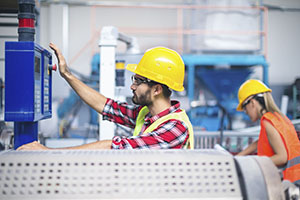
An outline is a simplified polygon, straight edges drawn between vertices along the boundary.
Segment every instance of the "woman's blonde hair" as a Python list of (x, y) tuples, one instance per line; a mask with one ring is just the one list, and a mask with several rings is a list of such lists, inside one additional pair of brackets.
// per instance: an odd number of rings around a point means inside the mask
[(280, 110), (276, 104), (270, 92), (265, 92), (267, 93), (263, 93), (264, 100), (265, 106), (266, 111), (268, 112), (272, 112), (272, 113), (276, 112), (280, 114), (281, 116), (285, 117), (285, 116)]

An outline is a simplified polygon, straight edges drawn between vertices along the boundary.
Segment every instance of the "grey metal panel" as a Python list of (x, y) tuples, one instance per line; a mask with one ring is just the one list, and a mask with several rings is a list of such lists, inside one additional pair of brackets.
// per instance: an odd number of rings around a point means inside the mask
[(264, 175), (261, 170), (259, 165), (253, 157), (254, 156), (236, 156), (235, 159), (237, 162), (237, 168), (240, 170), (241, 176), (240, 178), (242, 182), (241, 185), (243, 184), (242, 189), (245, 197), (248, 197), (245, 199), (252, 200), (266, 200), (268, 199), (267, 188), (265, 184)]
[(269, 157), (255, 156), (253, 156), (253, 157), (259, 165), (263, 174), (263, 176), (265, 180), (265, 184), (267, 187), (268, 198), (271, 200), (281, 200), (285, 199), (283, 191), (281, 188), (282, 187), (281, 182), (281, 180), (278, 168), (276, 167), (270, 159)]
[(220, 154), (218, 151), (210, 150), (174, 150), (138, 151), (134, 150), (128, 151), (111, 150), (105, 151), (58, 151), (8, 151), (0, 154), (0, 199), (188, 199), (192, 198), (197, 199), (242, 199), (240, 186), (233, 157)]

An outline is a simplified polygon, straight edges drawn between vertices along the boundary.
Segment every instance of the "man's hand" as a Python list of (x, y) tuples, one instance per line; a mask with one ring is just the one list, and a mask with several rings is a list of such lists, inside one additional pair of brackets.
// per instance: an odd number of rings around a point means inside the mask
[(66, 76), (71, 74), (71, 73), (68, 68), (66, 62), (66, 61), (60, 50), (57, 46), (52, 43), (50, 43), (49, 46), (54, 52), (57, 58), (59, 67), (59, 70), (62, 77), (66, 78)]
[(36, 141), (20, 146), (17, 150), (48, 150), (48, 148), (41, 144)]
[(85, 103), (87, 104), (99, 113), (102, 113), (107, 100), (107, 98), (94, 89), (84, 83), (71, 73), (68, 68), (64, 57), (61, 52), (57, 47), (57, 46), (52, 43), (48, 44), (52, 50), (53, 49), (58, 60), (60, 74), (68, 83)]

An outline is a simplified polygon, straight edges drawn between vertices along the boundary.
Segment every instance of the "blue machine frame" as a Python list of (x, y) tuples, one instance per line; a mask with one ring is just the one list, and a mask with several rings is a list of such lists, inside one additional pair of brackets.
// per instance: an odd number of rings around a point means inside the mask
[(52, 114), (52, 54), (34, 42), (25, 42), (6, 42), (5, 47), (5, 121), (14, 121), (14, 147), (15, 149), (21, 145), (38, 139), (38, 121), (44, 119), (50, 118)]
[[(192, 125), (201, 127), (204, 123), (207, 130), (216, 130), (223, 129), (223, 126), (227, 126), (231, 129), (231, 117), (237, 114), (235, 109), (238, 103), (237, 96), (237, 90), (240, 85), (248, 77), (251, 72), (249, 67), (262, 66), (263, 70), (263, 81), (268, 85), (268, 63), (263, 55), (245, 54), (208, 54), (192, 55), (188, 54), (183, 56), (183, 59), (188, 71), (188, 84), (187, 89), (189, 102), (195, 101), (195, 86), (196, 76), (203, 80), (209, 90), (215, 95), (218, 102), (216, 106), (222, 108), (229, 120), (229, 124), (228, 125), (225, 117), (223, 122), (218, 116), (208, 116), (206, 117), (202, 116), (208, 108), (206, 106), (202, 107), (192, 108), (189, 112), (192, 118)], [(205, 68), (211, 66), (230, 66), (234, 67), (233, 69), (213, 68)], [(211, 112), (214, 107), (210, 107)], [(199, 115), (199, 118), (195, 117)]]
[(196, 74), (195, 70), (196, 66), (218, 66), (222, 65), (235, 66), (242, 66), (246, 67), (253, 66), (258, 66), (256, 65), (262, 66), (263, 70), (263, 82), (268, 85), (268, 67), (269, 65), (263, 55), (195, 55), (185, 54), (187, 55), (183, 55), (183, 59), (186, 66), (187, 64), (188, 74), (188, 96), (190, 101), (193, 101), (195, 97), (194, 96), (194, 92), (195, 74)]

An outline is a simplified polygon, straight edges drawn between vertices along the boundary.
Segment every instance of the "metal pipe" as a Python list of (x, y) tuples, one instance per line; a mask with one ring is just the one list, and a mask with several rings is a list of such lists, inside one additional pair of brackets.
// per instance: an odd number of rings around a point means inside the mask
[(45, 5), (54, 4), (64, 4), (75, 5), (88, 6), (105, 7), (109, 7), (136, 8), (144, 8), (165, 9), (179, 9), (177, 8), (186, 9), (238, 9), (242, 10), (249, 9), (261, 9), (264, 7), (262, 6), (216, 6), (196, 5), (180, 5), (172, 4), (166, 5), (139, 3), (126, 3), (128, 2), (123, 3), (118, 1), (119, 2), (105, 1), (89, 1), (59, 0), (49, 0), (46, 2), (40, 2)]
[(267, 60), (268, 52), (268, 39), (267, 41), (268, 33), (268, 8), (265, 7), (263, 8), (264, 12), (264, 23), (265, 21), (264, 26), (263, 32), (264, 34), (264, 55)]
[(177, 35), (178, 43), (178, 47), (177, 47), (179, 52), (182, 53), (183, 53), (183, 34), (184, 36), (183, 31), (184, 33), (183, 24), (183, 10), (182, 8), (178, 8), (177, 11)]

